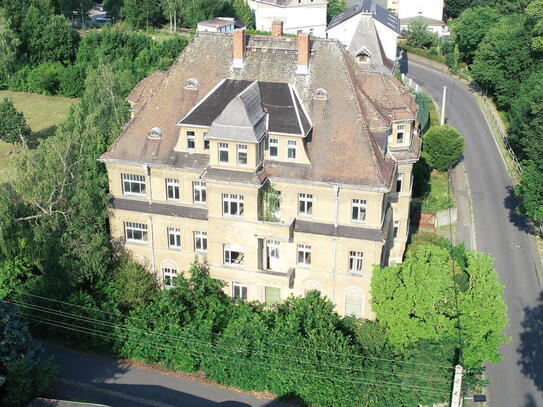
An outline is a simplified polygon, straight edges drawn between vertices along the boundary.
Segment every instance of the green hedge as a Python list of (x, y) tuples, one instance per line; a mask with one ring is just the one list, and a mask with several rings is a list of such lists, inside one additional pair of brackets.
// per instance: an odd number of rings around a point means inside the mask
[(447, 63), (447, 59), (444, 55), (440, 55), (431, 50), (429, 50), (418, 48), (412, 47), (405, 44), (401, 44), (400, 48), (410, 53), (418, 55), (427, 58), (436, 62), (441, 63), (446, 65)]

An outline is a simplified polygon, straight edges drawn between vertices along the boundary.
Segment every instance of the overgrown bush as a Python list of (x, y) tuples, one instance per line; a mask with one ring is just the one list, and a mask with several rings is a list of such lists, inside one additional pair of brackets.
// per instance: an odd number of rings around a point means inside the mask
[(54, 62), (44, 62), (31, 70), (28, 75), (26, 85), (26, 90), (31, 92), (52, 95), (57, 93), (59, 89), (61, 76), (64, 69), (65, 69), (62, 64)]
[(423, 155), (429, 165), (433, 168), (441, 172), (445, 171), (453, 165), (458, 162), (464, 151), (464, 140), (457, 130), (447, 125), (441, 126), (434, 126), (427, 132), (423, 138)]

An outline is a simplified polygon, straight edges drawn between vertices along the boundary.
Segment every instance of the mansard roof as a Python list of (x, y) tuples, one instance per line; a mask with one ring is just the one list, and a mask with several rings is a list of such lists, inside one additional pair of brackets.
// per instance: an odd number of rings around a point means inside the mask
[[(391, 156), (383, 154), (370, 130), (371, 117), (366, 117), (365, 112), (372, 111), (379, 120), (389, 123), (393, 116), (416, 116), (416, 106), (406, 102), (410, 96), (392, 76), (383, 79), (361, 70), (342, 44), (335, 40), (312, 39), (308, 73), (304, 75), (297, 74), (296, 37), (248, 36), (243, 68), (232, 68), (232, 35), (200, 32), (194, 36), (169, 70), (158, 88), (135, 117), (129, 122), (117, 140), (103, 156), (101, 160), (153, 165), (204, 171), (208, 167), (205, 157), (174, 151), (179, 137), (178, 121), (189, 114), (207, 96), (206, 101), (214, 95), (214, 89), (227, 83), (234, 89), (232, 96), (211, 114), (207, 123), (211, 123), (234, 97), (252, 82), (258, 81), (263, 106), (273, 107), (276, 102), (275, 92), (267, 93), (267, 83), (279, 83), (281, 93), (290, 87), (295, 107), (306, 116), (307, 123), (301, 123), (305, 130), (311, 121), (311, 131), (303, 144), (312, 165), (284, 163), (266, 161), (263, 168), (267, 176), (303, 181), (335, 183), (387, 190), (391, 187), (395, 164)], [(163, 135), (159, 140), (146, 137), (152, 127), (160, 127)], [(198, 81), (197, 88), (188, 89), (184, 85), (190, 77)], [(315, 98), (316, 90), (326, 90), (326, 98)]]
[(327, 30), (328, 30), (340, 24), (361, 13), (367, 14), (371, 14), (373, 18), (392, 30), (400, 34), (400, 21), (397, 15), (371, 0), (360, 0), (357, 4), (334, 17), (328, 25)]

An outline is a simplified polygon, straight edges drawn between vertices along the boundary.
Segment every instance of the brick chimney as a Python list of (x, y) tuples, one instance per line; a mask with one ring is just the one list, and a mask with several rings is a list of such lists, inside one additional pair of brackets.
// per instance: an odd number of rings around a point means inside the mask
[(272, 36), (282, 36), (283, 34), (283, 22), (278, 20), (274, 20), (272, 23)]
[(245, 29), (241, 28), (242, 29), (235, 29), (232, 34), (233, 38), (233, 68), (244, 68), (244, 60), (246, 44), (246, 40)]
[(309, 34), (304, 33), (300, 33), (297, 37), (297, 46), (298, 50), (297, 57), (297, 69), (296, 73), (304, 75), (308, 73), (309, 68), (310, 50), (310, 38)]

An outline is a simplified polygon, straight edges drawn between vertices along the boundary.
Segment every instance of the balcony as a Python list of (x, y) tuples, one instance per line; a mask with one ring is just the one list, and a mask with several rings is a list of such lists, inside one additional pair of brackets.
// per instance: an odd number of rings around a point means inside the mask
[(292, 289), (294, 285), (295, 273), (295, 268), (290, 267), (287, 272), (282, 272), (270, 270), (257, 270), (257, 274), (262, 274), (270, 276), (278, 277), (280, 280), (279, 282), (283, 282), (288, 281), (288, 286)]

